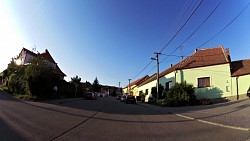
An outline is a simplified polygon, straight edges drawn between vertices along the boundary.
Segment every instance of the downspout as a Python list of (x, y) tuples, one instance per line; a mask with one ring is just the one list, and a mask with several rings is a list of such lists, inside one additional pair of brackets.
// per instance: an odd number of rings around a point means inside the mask
[(237, 100), (239, 100), (239, 93), (238, 80), (239, 76), (237, 76), (236, 79), (236, 83), (237, 95)]

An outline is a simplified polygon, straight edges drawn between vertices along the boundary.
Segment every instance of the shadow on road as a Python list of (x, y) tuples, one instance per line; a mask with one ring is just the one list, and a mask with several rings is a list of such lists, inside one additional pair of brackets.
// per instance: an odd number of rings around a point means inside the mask
[(1, 140), (6, 141), (27, 141), (27, 139), (26, 139), (20, 135), (15, 131), (14, 132), (13, 128), (8, 125), (0, 118), (0, 128), (1, 126), (0, 130), (0, 134)]

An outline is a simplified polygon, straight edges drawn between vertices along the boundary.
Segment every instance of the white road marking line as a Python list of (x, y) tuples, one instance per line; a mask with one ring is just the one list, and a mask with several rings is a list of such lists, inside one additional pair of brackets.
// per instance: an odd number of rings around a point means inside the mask
[(245, 128), (233, 126), (220, 124), (218, 123), (211, 122), (203, 120), (197, 119), (183, 115), (179, 114), (174, 114), (177, 116), (192, 120), (196, 120), (196, 121), (208, 124), (222, 127), (232, 129), (246, 131), (250, 131), (250, 128)]

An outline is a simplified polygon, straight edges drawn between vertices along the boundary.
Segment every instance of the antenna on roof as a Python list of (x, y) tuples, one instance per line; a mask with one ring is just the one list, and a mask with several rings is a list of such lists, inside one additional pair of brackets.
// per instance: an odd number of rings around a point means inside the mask
[(32, 51), (35, 52), (36, 52), (36, 45), (33, 45)]

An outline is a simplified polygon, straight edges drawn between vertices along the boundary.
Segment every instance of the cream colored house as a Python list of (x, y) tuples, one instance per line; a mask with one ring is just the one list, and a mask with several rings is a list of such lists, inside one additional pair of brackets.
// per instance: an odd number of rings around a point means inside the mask
[[(224, 50), (224, 46), (219, 46), (221, 47), (203, 49), (199, 50), (195, 50), (193, 55), (190, 56), (175, 65), (171, 65), (168, 69), (159, 74), (159, 82), (164, 88), (167, 92), (172, 86), (174, 86), (176, 82), (180, 83), (186, 81), (187, 83), (191, 83), (195, 87), (195, 91), (198, 99), (212, 99), (216, 98), (236, 96), (235, 86), (236, 86), (235, 82), (237, 77), (234, 76), (235, 73), (231, 74), (231, 60), (230, 56), (229, 49)], [(138, 87), (138, 91), (146, 94), (145, 102), (147, 102), (148, 98), (152, 96), (151, 93), (151, 88), (156, 86), (156, 75), (154, 75), (142, 83)], [(239, 83), (242, 84), (239, 94), (246, 94), (246, 88), (250, 87), (249, 81), (247, 84), (246, 82), (249, 78), (250, 71), (244, 75), (242, 74), (238, 80), (241, 79)], [(249, 68), (249, 60), (244, 62)], [(232, 62), (233, 65), (237, 63)]]
[[(139, 96), (138, 85), (149, 78), (149, 76), (147, 75), (130, 83), (130, 85), (127, 85), (127, 86), (123, 88), (123, 93), (131, 94), (131, 95), (135, 96)], [(129, 91), (130, 88), (130, 93)]]
[(232, 75), (231, 79), (232, 83), (232, 90), (231, 88), (232, 93), (241, 96), (246, 94), (248, 89), (250, 85), (250, 59), (246, 59), (248, 60), (242, 60), (231, 62), (231, 71)]

